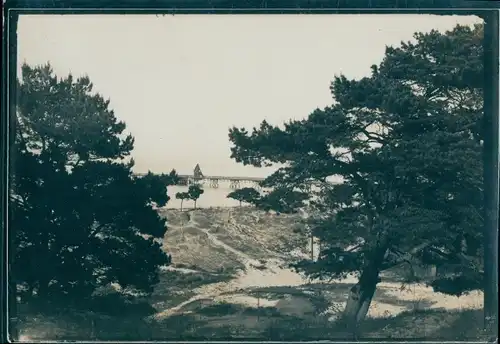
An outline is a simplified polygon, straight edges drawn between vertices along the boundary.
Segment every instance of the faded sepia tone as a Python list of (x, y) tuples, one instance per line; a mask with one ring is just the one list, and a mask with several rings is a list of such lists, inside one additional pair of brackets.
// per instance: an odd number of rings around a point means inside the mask
[[(468, 339), (476, 333), (483, 295), (477, 277), (481, 269), (478, 247), (480, 223), (478, 194), (480, 134), (475, 126), (482, 105), (481, 19), (471, 16), (386, 15), (24, 15), (19, 19), (18, 44), (19, 109), (16, 142), (18, 175), (13, 190), (13, 225), (20, 227), (18, 265), (18, 278), (21, 339), (126, 340), (241, 339), (276, 340), (378, 338)], [(458, 276), (466, 281), (457, 287), (446, 282)]]

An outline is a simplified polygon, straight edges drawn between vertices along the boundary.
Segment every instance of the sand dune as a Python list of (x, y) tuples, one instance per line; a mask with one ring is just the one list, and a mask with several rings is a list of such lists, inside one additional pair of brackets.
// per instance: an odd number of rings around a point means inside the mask
[[(188, 262), (208, 271), (213, 270), (213, 265), (226, 266), (237, 266), (233, 278), (229, 281), (206, 284), (192, 291), (194, 295), (173, 307), (161, 311), (155, 316), (160, 319), (175, 314), (182, 313), (186, 306), (200, 300), (209, 299), (215, 302), (242, 304), (251, 307), (261, 307), (276, 306), (279, 301), (290, 296), (286, 287), (307, 289), (308, 286), (324, 284), (324, 293), (328, 295), (329, 284), (320, 281), (310, 280), (284, 266), (288, 260), (310, 256), (309, 239), (294, 231), (300, 224), (300, 217), (293, 215), (276, 215), (268, 214), (249, 208), (214, 208), (191, 211), (188, 216), (177, 210), (168, 210), (163, 212), (171, 222), (170, 226), (173, 230), (164, 239), (166, 250), (173, 249), (173, 263), (178, 264)], [(482, 307), (482, 293), (476, 292), (459, 298), (433, 292), (431, 288), (418, 284), (408, 285), (403, 291), (401, 283), (381, 281), (369, 312), (370, 317), (383, 317), (397, 314), (412, 307), (455, 309)], [(343, 306), (348, 287), (357, 282), (356, 277), (352, 276), (344, 280), (335, 282), (335, 292), (330, 295), (329, 306), (323, 313), (334, 317)], [(275, 298), (257, 298), (251, 292), (257, 288), (270, 288), (272, 287), (284, 287), (282, 294)], [(199, 246), (195, 238), (199, 234), (214, 250), (207, 250), (205, 254), (213, 259), (192, 260), (200, 253), (195, 251)], [(182, 237), (177, 232), (189, 228), (189, 233)], [(294, 297), (298, 301), (303, 302), (304, 297)], [(184, 273), (195, 273), (195, 271), (185, 271), (178, 269)], [(176, 250), (180, 245), (184, 250)]]

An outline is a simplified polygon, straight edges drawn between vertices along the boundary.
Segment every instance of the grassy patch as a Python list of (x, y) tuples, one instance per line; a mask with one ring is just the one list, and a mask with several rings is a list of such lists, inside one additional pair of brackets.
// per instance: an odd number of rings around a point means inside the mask
[[(408, 339), (431, 340), (488, 340), (482, 330), (482, 311), (473, 310), (457, 311), (433, 310), (403, 312), (397, 316), (385, 318), (369, 318), (360, 324), (357, 339)], [(353, 334), (348, 331), (343, 323), (339, 322), (333, 323), (319, 317), (315, 319), (300, 319), (291, 317), (276, 318), (262, 333), (264, 340), (317, 340), (326, 339), (349, 340), (353, 338)]]
[(214, 316), (219, 316), (238, 315), (244, 317), (244, 316), (267, 317), (276, 317), (281, 316), (279, 311), (274, 307), (247, 307), (242, 305), (229, 303), (225, 302), (221, 302), (200, 309), (196, 314), (213, 317)]
[[(139, 341), (150, 340), (228, 340), (232, 338), (246, 338), (264, 341), (275, 340), (351, 340), (352, 336), (341, 322), (330, 322), (324, 317), (319, 316), (304, 318), (282, 315), (273, 307), (254, 308), (224, 303), (218, 303), (196, 309), (194, 314), (175, 315), (159, 321), (147, 321), (142, 317), (128, 315), (112, 316), (91, 312), (55, 309), (49, 314), (43, 314), (32, 309), (30, 314), (26, 314), (26, 309), (20, 306), (20, 311), (24, 313), (19, 322), (21, 334), (29, 335), (32, 339), (47, 340), (110, 340), (114, 341), (131, 340)], [(358, 339), (407, 339), (430, 340), (488, 340), (482, 330), (482, 310), (451, 311), (439, 310), (405, 311), (397, 316), (382, 318), (368, 318), (359, 325)], [(248, 320), (252, 320), (252, 326), (248, 325)]]
[(155, 288), (154, 292), (149, 299), (152, 304), (154, 304), (156, 309), (161, 310), (173, 307), (194, 296), (194, 290), (204, 285), (220, 282), (225, 282), (231, 280), (232, 276), (229, 274), (197, 273), (184, 273), (177, 271), (162, 271), (160, 277), (160, 281)]
[(152, 340), (180, 340), (184, 339), (189, 340), (189, 339), (197, 336), (200, 328), (204, 326), (205, 322), (196, 315), (187, 314), (182, 314), (169, 317), (160, 321), (154, 321), (151, 323), (152, 329)]
[(256, 308), (252, 307), (248, 307), (243, 310), (242, 314), (245, 315), (249, 316), (270, 317), (277, 317), (282, 316), (276, 307), (262, 307)]
[(221, 316), (238, 314), (242, 312), (244, 308), (242, 306), (224, 302), (211, 305), (199, 309), (197, 313), (201, 315), (210, 316)]
[(230, 281), (233, 277), (229, 274), (198, 273), (192, 273), (186, 274), (178, 272), (173, 272), (176, 274), (167, 276), (165, 277), (169, 279), (169, 284), (173, 285), (180, 288), (198, 288), (204, 285), (213, 283)]
[(437, 340), (467, 340), (478, 339), (484, 336), (482, 329), (482, 310), (473, 310), (453, 311), (437, 309), (428, 309), (402, 312), (397, 316), (387, 318), (371, 319), (367, 319), (363, 324), (361, 328), (362, 332), (366, 337), (375, 338), (421, 338)]
[(99, 296), (87, 301), (85, 307), (66, 306), (59, 304), (32, 301), (18, 305), (18, 327), (19, 335), (26, 336), (32, 340), (144, 340), (148, 340), (151, 336), (152, 327), (143, 319), (155, 310), (143, 300), (133, 300), (121, 297), (116, 293), (106, 295)]
[[(199, 315), (211, 317), (212, 321), (203, 323), (203, 330), (191, 332), (196, 338), (200, 338), (210, 331), (209, 339), (227, 340), (227, 333), (237, 333), (240, 338), (250, 338), (263, 341), (314, 340), (353, 340), (353, 334), (347, 330), (345, 324), (339, 321), (335, 322), (328, 321), (326, 317), (318, 316), (305, 318), (283, 315), (274, 307), (253, 308), (227, 304), (219, 304), (206, 307)], [(430, 340), (487, 340), (481, 329), (482, 319), (482, 312), (475, 310), (456, 311), (432, 310), (404, 312), (397, 316), (384, 318), (368, 318), (360, 324), (357, 335), (357, 340), (368, 339), (407, 339)], [(260, 329), (253, 326), (241, 326), (245, 323), (245, 319), (253, 317), (260, 318)], [(220, 317), (220, 323), (229, 324), (221, 327), (213, 317)]]

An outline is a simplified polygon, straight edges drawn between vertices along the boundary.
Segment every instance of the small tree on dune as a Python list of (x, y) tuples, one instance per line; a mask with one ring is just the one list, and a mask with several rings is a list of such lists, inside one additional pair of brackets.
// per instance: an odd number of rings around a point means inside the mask
[(260, 193), (254, 188), (248, 187), (244, 187), (246, 188), (239, 189), (232, 192), (227, 195), (227, 198), (230, 198), (239, 201), (240, 208), (242, 206), (242, 202), (244, 202), (255, 205), (261, 197)]
[(204, 192), (204, 191), (199, 185), (195, 184), (190, 186), (189, 185), (188, 194), (188, 198), (194, 201), (194, 207), (196, 210), (196, 205), (197, 201), (199, 198)]
[(189, 194), (186, 192), (179, 192), (177, 193), (176, 194), (176, 199), (180, 199), (181, 201), (181, 206), (180, 210), (182, 211), (183, 207), (183, 201), (190, 198)]

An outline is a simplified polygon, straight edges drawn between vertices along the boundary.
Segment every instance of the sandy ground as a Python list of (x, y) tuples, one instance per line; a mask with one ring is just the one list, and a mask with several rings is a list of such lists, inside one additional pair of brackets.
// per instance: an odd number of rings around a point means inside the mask
[[(242, 304), (253, 307), (275, 306), (279, 300), (269, 300), (248, 295), (248, 291), (256, 287), (295, 287), (306, 286), (310, 283), (323, 283), (319, 281), (308, 280), (294, 271), (283, 267), (284, 261), (278, 258), (268, 259), (265, 266), (258, 260), (222, 241), (196, 220), (196, 216), (192, 213), (186, 227), (195, 228), (204, 233), (211, 242), (236, 256), (245, 267), (244, 271), (240, 269), (234, 279), (228, 282), (216, 283), (205, 285), (193, 291), (196, 295), (174, 307), (159, 312), (156, 317), (160, 319), (181, 312), (183, 307), (197, 300), (210, 299), (219, 302), (226, 302)], [(419, 284), (407, 285), (403, 291), (400, 283), (381, 282), (378, 286), (378, 290), (382, 293), (383, 297), (375, 297), (368, 315), (372, 317), (380, 317), (393, 316), (408, 309), (407, 303), (411, 303), (416, 308), (434, 308), (455, 309), (482, 308), (482, 293), (476, 292), (458, 298), (453, 296), (433, 292), (432, 288)], [(327, 313), (334, 315), (343, 307), (344, 302), (333, 302)], [(353, 284), (358, 281), (354, 276), (338, 282), (346, 284)], [(193, 271), (177, 269), (180, 273), (193, 273)], [(294, 256), (307, 254), (295, 251)]]

